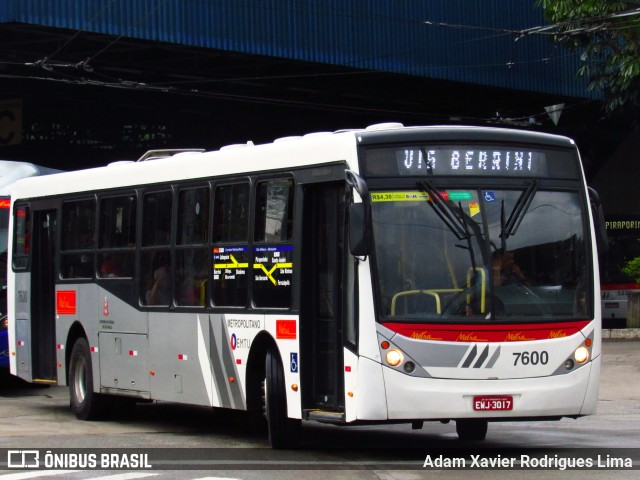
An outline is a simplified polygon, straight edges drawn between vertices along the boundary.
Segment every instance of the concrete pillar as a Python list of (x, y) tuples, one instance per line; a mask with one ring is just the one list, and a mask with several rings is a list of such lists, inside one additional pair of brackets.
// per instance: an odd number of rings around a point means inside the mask
[(630, 292), (628, 298), (626, 325), (629, 328), (640, 328), (640, 292)]

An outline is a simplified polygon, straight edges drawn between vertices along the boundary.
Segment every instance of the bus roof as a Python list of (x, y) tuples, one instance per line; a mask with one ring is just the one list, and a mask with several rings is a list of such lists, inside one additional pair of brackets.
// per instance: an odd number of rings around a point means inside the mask
[(184, 180), (204, 179), (215, 176), (262, 172), (266, 170), (283, 171), (298, 167), (337, 162), (351, 162), (348, 168), (357, 171), (356, 152), (358, 144), (371, 144), (392, 141), (409, 141), (431, 137), (438, 140), (459, 139), (488, 139), (492, 141), (514, 141), (552, 144), (556, 146), (575, 146), (572, 140), (561, 136), (503, 128), (450, 126), (405, 127), (397, 122), (369, 126), (364, 129), (342, 130), (334, 132), (318, 132), (295, 137), (284, 137), (267, 144), (255, 145), (251, 142), (225, 146), (216, 151), (186, 151), (168, 156), (152, 157), (142, 161), (118, 161), (107, 166), (62, 173), (53, 181), (39, 177), (25, 179), (18, 182), (13, 191), (14, 198), (26, 198), (43, 197), (76, 192), (87, 192)]
[[(297, 167), (344, 161), (355, 158), (356, 145), (353, 135), (345, 134), (320, 133), (297, 138), (278, 139), (272, 143), (260, 145), (254, 145), (250, 143), (223, 147), (219, 151), (177, 153), (169, 157), (154, 158), (143, 161), (120, 161), (101, 167), (62, 173), (53, 182), (41, 177), (36, 177), (22, 180), (17, 183), (13, 192), (13, 198), (28, 198), (43, 197), (76, 192), (92, 192), (106, 189), (121, 188), (184, 180), (206, 179), (210, 177), (259, 172), (267, 170), (290, 170)], [(325, 137), (330, 137), (332, 141), (327, 141)]]

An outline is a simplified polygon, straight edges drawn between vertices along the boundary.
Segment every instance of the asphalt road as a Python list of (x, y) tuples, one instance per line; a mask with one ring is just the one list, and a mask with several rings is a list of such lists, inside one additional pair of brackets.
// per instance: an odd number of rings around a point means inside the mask
[[(487, 439), (482, 445), (458, 441), (454, 424), (426, 423), (423, 430), (411, 430), (411, 426), (339, 427), (309, 423), (304, 425), (301, 448), (291, 452), (275, 452), (269, 449), (265, 436), (253, 431), (245, 415), (231, 411), (222, 411), (164, 403), (141, 404), (128, 417), (116, 416), (108, 421), (86, 422), (77, 421), (70, 411), (67, 388), (60, 387), (44, 388), (26, 384), (5, 376), (0, 387), (0, 449), (48, 449), (52, 448), (105, 450), (123, 448), (141, 451), (151, 448), (165, 456), (176, 449), (189, 449), (192, 460), (177, 457), (175, 468), (202, 468), (202, 470), (174, 471), (171, 478), (266, 478), (278, 480), (308, 478), (387, 478), (402, 479), (425, 478), (459, 478), (470, 470), (422, 469), (428, 455), (434, 461), (441, 452), (449, 459), (472, 452), (479, 452), (491, 458), (508, 457), (520, 451), (557, 452), (567, 448), (586, 449), (587, 454), (611, 451), (606, 449), (636, 449), (620, 451), (640, 459), (640, 341), (605, 341), (598, 414), (574, 420), (566, 419), (556, 422), (507, 422), (490, 424)], [(544, 478), (581, 479), (590, 478), (640, 478), (640, 470), (621, 469), (612, 470), (475, 470), (473, 479), (496, 478)], [(97, 478), (96, 472), (68, 472), (68, 478)], [(167, 476), (167, 471), (154, 471), (154, 475)], [(166, 463), (155, 468), (171, 468), (172, 463)], [(0, 480), (18, 479), (0, 475)]]

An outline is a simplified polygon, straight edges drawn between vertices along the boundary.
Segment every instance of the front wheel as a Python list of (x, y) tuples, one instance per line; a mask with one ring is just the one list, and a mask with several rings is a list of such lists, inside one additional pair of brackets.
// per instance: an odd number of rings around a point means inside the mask
[(287, 408), (286, 391), (283, 366), (276, 349), (270, 349), (267, 353), (266, 361), (265, 382), (265, 394), (266, 414), (268, 429), (269, 441), (272, 447), (277, 449), (286, 448), (293, 448), (297, 445), (300, 431), (301, 421), (297, 419), (292, 419), (288, 418)]
[(456, 431), (460, 440), (467, 441), (480, 441), (485, 440), (488, 428), (488, 421), (480, 419), (463, 419), (459, 420), (456, 420)]
[(92, 363), (90, 351), (88, 344), (85, 338), (79, 338), (74, 344), (70, 358), (69, 379), (70, 400), (71, 408), (78, 419), (83, 420), (96, 420), (104, 417), (108, 409), (108, 398), (93, 391), (93, 378)]

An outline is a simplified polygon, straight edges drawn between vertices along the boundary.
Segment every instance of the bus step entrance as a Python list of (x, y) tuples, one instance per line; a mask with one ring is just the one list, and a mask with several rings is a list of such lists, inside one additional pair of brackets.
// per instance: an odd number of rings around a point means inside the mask
[(329, 411), (325, 410), (313, 409), (315, 410), (304, 410), (304, 417), (306, 420), (310, 420), (327, 423), (343, 423), (345, 420), (345, 416), (344, 412)]

